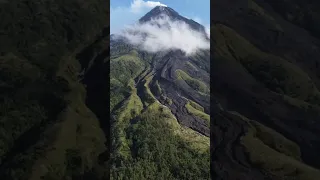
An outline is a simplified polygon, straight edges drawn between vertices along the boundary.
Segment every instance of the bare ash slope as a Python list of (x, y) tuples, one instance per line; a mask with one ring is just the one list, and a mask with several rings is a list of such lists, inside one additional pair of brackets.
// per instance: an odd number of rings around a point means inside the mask
[[(211, 72), (208, 72), (210, 64), (209, 58), (210, 58), (208, 51), (203, 51), (201, 55), (197, 55), (200, 57), (187, 57), (180, 51), (173, 51), (158, 60), (155, 64), (154, 70), (156, 73), (151, 84), (155, 88), (156, 84), (155, 83), (157, 80), (161, 89), (162, 89), (161, 94), (157, 94), (156, 96), (159, 101), (169, 107), (178, 120), (182, 125), (190, 127), (195, 130), (207, 136), (209, 136), (210, 131), (205, 119), (202, 119), (189, 113), (185, 106), (188, 102), (188, 100), (191, 100), (203, 107), (205, 113), (209, 115), (210, 114), (209, 81), (210, 83), (209, 74)], [(191, 76), (187, 78), (194, 78), (195, 83), (198, 82), (204, 84), (195, 85), (193, 86), (188, 80), (184, 80), (183, 77), (184, 75)], [(202, 59), (204, 63), (204, 70), (198, 67), (202, 65), (197, 65), (196, 63), (200, 64), (198, 59)], [(172, 99), (172, 104), (166, 102), (165, 100), (160, 97), (163, 96)], [(206, 92), (202, 93), (200, 89), (195, 88), (195, 87), (203, 85)], [(182, 77), (180, 80), (180, 75)]]
[(319, 2), (310, 0), (308, 4), (300, 0), (290, 1), (282, 0), (276, 1), (266, 0), (212, 1), (213, 13), (211, 38), (213, 42), (214, 54), (212, 62), (211, 79), (212, 84), (211, 95), (215, 103), (211, 104), (213, 120), (211, 121), (212, 171), (214, 179), (234, 180), (239, 179), (293, 179), (314, 180), (319, 179), (320, 158), (319, 154), (320, 146), (320, 119), (319, 98), (320, 78), (319, 59), (320, 55), (319, 26), (319, 14), (314, 7), (319, 7)]

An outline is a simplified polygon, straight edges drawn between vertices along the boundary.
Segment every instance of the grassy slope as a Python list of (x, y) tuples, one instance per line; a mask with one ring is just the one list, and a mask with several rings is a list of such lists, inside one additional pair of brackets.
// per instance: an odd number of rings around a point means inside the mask
[(191, 130), (180, 126), (168, 108), (161, 105), (157, 102), (155, 102), (147, 107), (146, 111), (136, 117), (137, 122), (131, 126), (126, 130), (129, 137), (128, 140), (130, 146), (132, 158), (122, 162), (122, 166), (119, 167), (112, 170), (113, 174), (112, 175), (113, 179), (125, 179), (130, 177), (134, 179), (160, 179), (164, 178), (177, 179), (184, 179), (188, 177), (192, 179), (208, 179), (209, 175), (207, 170), (209, 166), (208, 156), (209, 138), (200, 135)]
[(251, 162), (258, 167), (263, 169), (267, 171), (276, 176), (290, 178), (294, 177), (298, 179), (308, 179), (312, 180), (320, 175), (320, 171), (305, 164), (301, 163), (300, 154), (300, 149), (298, 145), (283, 136), (275, 131), (255, 121), (250, 120), (235, 112), (230, 112), (230, 113), (239, 117), (248, 123), (250, 128), (246, 134), (241, 138), (241, 142), (245, 147)]
[(191, 77), (192, 76), (190, 76), (185, 72), (181, 70), (178, 70), (176, 71), (178, 80), (183, 80), (191, 87), (195, 90), (201, 93), (207, 94), (209, 93), (209, 89), (206, 84), (201, 81)]
[[(227, 98), (224, 102), (220, 94), (230, 96), (237, 91), (254, 91), (254, 88), (250, 89), (252, 85), (262, 84), (272, 95), (276, 94), (283, 98), (284, 102), (298, 110), (308, 112), (319, 108), (319, 92), (314, 83), (305, 70), (305, 67), (297, 65), (294, 59), (285, 59), (272, 54), (261, 51), (247, 39), (240, 35), (237, 30), (241, 33), (245, 34), (246, 28), (250, 29), (254, 19), (259, 17), (271, 24), (273, 28), (281, 32), (282, 28), (269, 13), (253, 1), (249, 1), (250, 16), (244, 9), (242, 16), (252, 20), (247, 22), (240, 18), (232, 20), (228, 23), (234, 23), (232, 28), (226, 26), (219, 23), (214, 25), (212, 34), (215, 42), (216, 61), (215, 66), (222, 71), (227, 71), (225, 81), (219, 81), (221, 87), (225, 87), (221, 91), (234, 90), (225, 94), (220, 92), (214, 92), (221, 101), (226, 107), (239, 106), (244, 106), (236, 108), (241, 112), (228, 112), (236, 116), (230, 118), (232, 123), (228, 127), (233, 128), (239, 126), (236, 117), (240, 117), (248, 124), (249, 128), (247, 132), (241, 137), (241, 144), (243, 145), (251, 163), (250, 167), (246, 170), (241, 169), (243, 166), (237, 169), (238, 165), (234, 167), (234, 174), (242, 174), (254, 176), (254, 179), (260, 179), (256, 172), (262, 171), (265, 176), (274, 175), (273, 179), (309, 179), (311, 180), (319, 178), (319, 170), (305, 164), (302, 159), (301, 150), (303, 147), (285, 137), (280, 133), (257, 122), (257, 121), (266, 122), (271, 119), (275, 118), (280, 125), (282, 123), (280, 118), (272, 117), (278, 113), (268, 114), (263, 120), (264, 112), (270, 111), (267, 106), (260, 112), (255, 108), (260, 106), (258, 100), (255, 104), (245, 103), (245, 98), (240, 98), (233, 96), (234, 99), (229, 102)], [(254, 98), (266, 100), (263, 94), (258, 87), (257, 92), (247, 94), (243, 93), (250, 103), (250, 98)], [(275, 3), (281, 12), (291, 8), (295, 9), (300, 7), (281, 6), (284, 1)], [(259, 114), (262, 119), (249, 120), (240, 113), (255, 115)], [(253, 36), (247, 35), (247, 37), (256, 38), (263, 36), (260, 31)], [(237, 28), (239, 22), (245, 24), (244, 28)], [(225, 123), (221, 123), (219, 127), (223, 130)], [(289, 108), (287, 108), (287, 114), (291, 113)], [(292, 53), (292, 49), (288, 50), (288, 54)], [(212, 127), (217, 130), (216, 126), (218, 122)], [(279, 114), (283, 113), (279, 107)], [(249, 171), (256, 171), (250, 175)], [(215, 169), (216, 173), (221, 170)], [(224, 163), (221, 160), (217, 163)], [(260, 27), (256, 23), (254, 26)], [(279, 7), (287, 7), (283, 9)], [(268, 48), (267, 44), (264, 48)], [(260, 38), (267, 38), (267, 36)]]
[(210, 123), (210, 116), (207, 114), (203, 112), (203, 108), (199, 105), (194, 102), (193, 102), (189, 100), (188, 101), (185, 106), (188, 112), (193, 115), (201, 118), (202, 119), (206, 120), (208, 123), (209, 125)]
[[(128, 69), (133, 68), (130, 73), (123, 72), (122, 74), (126, 74), (127, 79), (131, 78), (128, 84), (130, 88), (130, 94), (119, 109), (115, 111), (116, 120), (113, 126), (112, 132), (114, 137), (113, 142), (116, 146), (112, 153), (113, 161), (111, 170), (113, 179), (126, 179), (130, 177), (134, 179), (159, 179), (163, 178), (176, 179), (185, 179), (187, 176), (192, 177), (203, 177), (203, 179), (208, 179), (209, 161), (205, 158), (209, 158), (209, 138), (201, 135), (188, 128), (181, 127), (169, 109), (158, 102), (149, 88), (150, 83), (153, 79), (152, 72), (148, 73), (149, 69), (142, 65), (143, 60), (131, 56), (136, 56), (136, 54), (116, 56), (116, 60), (124, 62), (111, 64), (111, 70), (115, 64), (117, 69)], [(133, 79), (136, 78), (143, 84), (141, 91), (141, 97), (137, 96), (137, 91)], [(177, 152), (178, 148), (182, 154), (177, 157), (180, 164), (172, 164), (176, 160), (170, 159), (178, 154), (172, 154)], [(114, 82), (119, 82), (122, 77), (118, 76), (115, 72), (110, 74)], [(133, 65), (125, 62), (135, 60), (134, 63), (140, 65), (140, 67)], [(156, 86), (161, 95), (161, 88), (156, 81)], [(189, 158), (193, 159), (193, 163), (186, 160)], [(205, 154), (200, 158), (198, 155)], [(146, 69), (142, 73), (141, 69)], [(144, 104), (145, 110), (141, 105)], [(137, 78), (138, 73), (141, 75)], [(115, 90), (115, 94), (119, 93)], [(188, 168), (185, 166), (193, 166)], [(111, 62), (115, 61), (112, 58)]]
[(134, 79), (136, 77), (144, 70), (144, 63), (137, 57), (137, 53), (136, 51), (132, 51), (128, 54), (126, 54), (119, 57), (113, 58), (111, 59), (110, 66), (113, 68), (110, 68), (111, 72), (110, 73), (110, 77), (111, 81), (110, 88), (111, 97), (110, 104), (110, 110), (114, 110), (113, 109), (116, 105), (125, 99), (130, 93), (130, 89), (128, 85), (130, 78)]
[(230, 58), (234, 58), (240, 61), (243, 66), (258, 80), (264, 83), (267, 87), (276, 92), (288, 95), (288, 96), (306, 101), (312, 102), (316, 102), (320, 98), (320, 94), (318, 90), (307, 74), (297, 66), (279, 57), (262, 52), (238, 34), (233, 30), (223, 25), (217, 25), (216, 31), (217, 35), (217, 40), (220, 45), (217, 50), (217, 53), (225, 57)]
[[(106, 140), (103, 131), (101, 130), (99, 122), (97, 118), (85, 104), (86, 92), (84, 86), (76, 81), (76, 72), (79, 72), (80, 66), (74, 58), (74, 56), (70, 56), (66, 64), (62, 65), (60, 71), (56, 74), (63, 77), (68, 80), (71, 90), (65, 97), (70, 103), (63, 112), (59, 115), (60, 123), (56, 124), (54, 128), (58, 129), (55, 139), (48, 148), (43, 158), (40, 158), (33, 167), (34, 171), (32, 175), (31, 179), (40, 179), (42, 176), (46, 178), (52, 177), (57, 178), (54, 174), (59, 173), (71, 176), (83, 173), (90, 170), (95, 164), (100, 153), (107, 151), (104, 143)], [(67, 163), (69, 156), (67, 151), (75, 151), (77, 158), (80, 158), (83, 162), (69, 171)], [(70, 69), (74, 70), (74, 74)], [(58, 168), (60, 171), (56, 172)]]
[[(276, 56), (266, 54), (255, 47), (246, 40), (231, 29), (223, 25), (218, 25), (215, 29), (217, 35), (216, 39), (220, 45), (217, 49), (218, 54), (228, 59), (235, 59), (254, 77), (259, 81), (265, 84), (266, 87), (277, 93), (281, 93), (286, 101), (290, 104), (300, 107), (304, 106), (308, 107), (309, 102), (317, 102), (316, 100), (319, 96), (319, 92), (307, 74), (302, 71), (299, 67)], [(245, 147), (251, 162), (256, 166), (278, 177), (285, 177), (289, 178), (294, 176), (300, 179), (314, 179), (314, 177), (319, 176), (320, 171), (302, 163), (300, 157), (300, 150), (298, 146), (270, 128), (265, 127), (257, 122), (247, 119), (238, 113), (235, 113), (248, 121), (250, 128), (247, 134), (241, 138), (241, 142)]]
[(129, 145), (126, 138), (125, 129), (129, 128), (130, 120), (133, 119), (137, 114), (138, 116), (143, 108), (143, 105), (139, 97), (136, 93), (136, 90), (133, 85), (133, 80), (131, 80), (132, 84), (131, 87), (132, 89), (131, 94), (122, 107), (116, 111), (116, 122), (114, 123), (114, 127), (112, 128), (113, 140), (113, 149), (114, 154), (113, 155), (115, 159), (127, 159), (131, 157), (131, 154)]

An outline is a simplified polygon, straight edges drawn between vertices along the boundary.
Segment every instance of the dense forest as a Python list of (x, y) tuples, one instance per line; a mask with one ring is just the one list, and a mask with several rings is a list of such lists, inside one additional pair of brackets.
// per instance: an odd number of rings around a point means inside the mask
[[(103, 40), (108, 34), (108, 2), (101, 0), (86, 1), (76, 0), (67, 1), (59, 0), (50, 1), (44, 0), (36, 1), (20, 0), (0, 1), (0, 13), (1, 17), (0, 28), (0, 138), (0, 173), (1, 179), (11, 179), (15, 180), (30, 179), (84, 179), (102, 176), (104, 172), (98, 173), (99, 168), (104, 168), (107, 158), (100, 158), (107, 151), (106, 136), (100, 126), (99, 120), (86, 104), (87, 94), (84, 83), (80, 80), (88, 69), (88, 62), (95, 59), (94, 55), (83, 51), (89, 48), (92, 53), (100, 53), (104, 50), (95, 45), (95, 50), (91, 47), (93, 43), (104, 43), (103, 48), (107, 50), (108, 41)], [(87, 54), (86, 59), (79, 55)]]

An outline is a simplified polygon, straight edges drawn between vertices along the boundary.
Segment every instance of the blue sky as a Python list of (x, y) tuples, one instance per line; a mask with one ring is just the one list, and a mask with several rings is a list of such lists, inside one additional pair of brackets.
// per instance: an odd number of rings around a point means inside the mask
[(205, 27), (209, 27), (210, 21), (210, 0), (157, 0), (153, 1), (141, 0), (110, 0), (110, 32), (111, 34), (119, 32), (122, 29), (127, 25), (132, 24), (138, 20), (138, 19), (144, 15), (154, 7), (161, 4), (165, 5), (172, 8), (176, 11), (181, 15), (185, 17), (190, 18), (205, 26)]

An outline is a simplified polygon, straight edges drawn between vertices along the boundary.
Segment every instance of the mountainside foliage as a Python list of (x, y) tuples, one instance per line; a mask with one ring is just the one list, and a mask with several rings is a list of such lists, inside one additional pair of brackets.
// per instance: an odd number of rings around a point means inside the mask
[[(111, 58), (110, 62), (111, 72), (110, 76), (111, 82), (110, 90), (112, 96), (110, 101), (111, 105), (112, 126), (111, 178), (114, 179), (210, 179), (209, 168), (209, 138), (199, 134), (187, 127), (181, 126), (169, 108), (159, 102), (156, 98), (164, 97), (160, 82), (161, 78), (157, 76), (157, 72), (153, 72), (154, 65), (163, 61), (161, 57), (156, 58), (156, 54), (144, 52), (116, 41), (111, 48)], [(165, 100), (168, 105), (173, 104), (175, 100), (166, 97)], [(162, 73), (160, 69), (158, 73)]]
[(79, 83), (79, 73), (83, 69), (82, 62), (76, 56), (81, 50), (97, 39), (101, 39), (103, 30), (105, 28), (108, 10), (106, 1), (96, 0), (88, 2), (77, 0), (66, 1), (56, 0), (51, 1), (43, 0), (38, 1), (15, 0), (11, 1), (1, 1), (0, 12), (2, 19), (0, 23), (0, 122), (0, 173), (1, 179), (11, 179), (15, 180), (30, 179), (62, 179), (69, 178), (78, 179), (90, 173), (100, 153), (105, 151), (105, 136), (99, 126), (99, 122), (95, 115), (86, 106), (86, 91), (82, 83)]
[[(215, 179), (248, 179), (253, 180), (266, 179), (285, 180), (302, 179), (315, 180), (319, 178), (320, 168), (320, 156), (316, 153), (320, 150), (319, 131), (320, 126), (319, 99), (320, 78), (319, 69), (319, 56), (320, 40), (316, 30), (319, 13), (313, 8), (319, 5), (318, 1), (303, 1), (299, 0), (291, 1), (282, 0), (275, 2), (267, 0), (263, 1), (252, 0), (248, 1), (229, 1), (213, 1), (213, 8), (212, 30), (213, 48), (211, 79), (211, 95), (215, 102), (211, 105), (214, 119), (211, 123), (212, 165), (212, 172)], [(230, 3), (234, 4), (230, 8)]]

